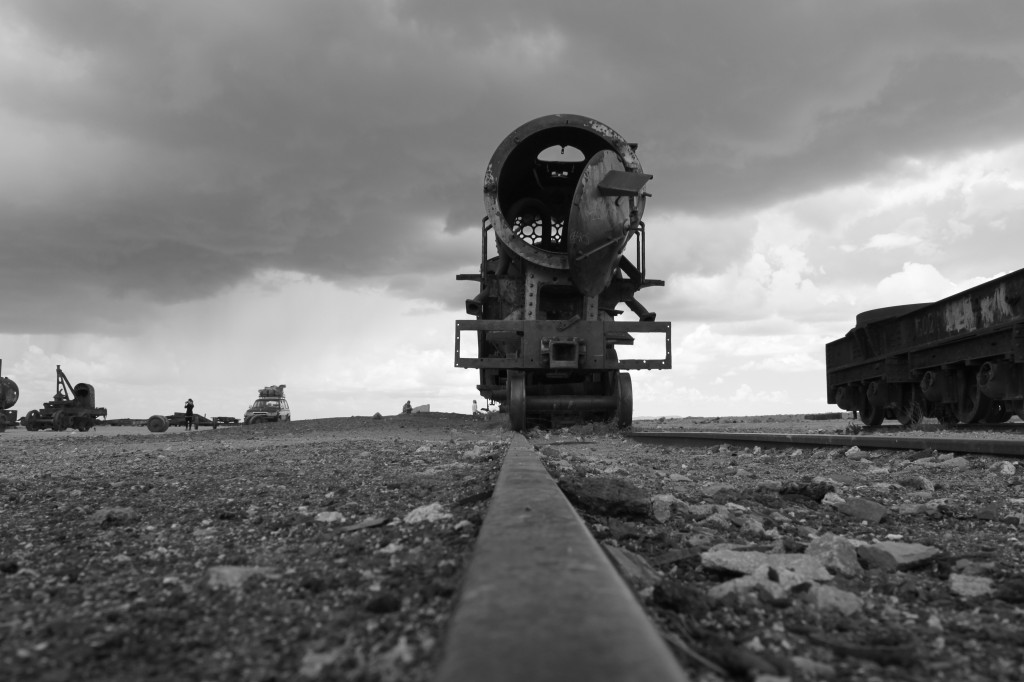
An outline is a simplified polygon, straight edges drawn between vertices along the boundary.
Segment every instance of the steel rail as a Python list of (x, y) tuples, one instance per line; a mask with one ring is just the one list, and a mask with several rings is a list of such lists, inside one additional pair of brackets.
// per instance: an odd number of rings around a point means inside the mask
[(757, 445), (772, 447), (783, 446), (787, 447), (802, 446), (858, 447), (862, 449), (922, 450), (933, 449), (938, 451), (989, 455), (1024, 458), (1024, 439), (983, 439), (904, 436), (898, 435), (781, 434), (769, 433), (693, 432), (671, 432), (635, 431), (624, 435), (640, 442), (673, 446), (702, 446), (720, 444), (728, 444), (752, 446)]
[(536, 451), (521, 434), (513, 434), (448, 630), (437, 682), (498, 682), (586, 680), (592, 682), (633, 681), (684, 681), (688, 679), (657, 630), (582, 521), (542, 465)]

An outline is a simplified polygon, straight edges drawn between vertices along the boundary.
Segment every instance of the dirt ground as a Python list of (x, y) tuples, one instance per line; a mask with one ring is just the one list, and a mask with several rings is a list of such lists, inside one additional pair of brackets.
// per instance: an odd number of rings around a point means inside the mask
[[(429, 680), (437, 664), (446, 623), (510, 437), (505, 423), (436, 413), (392, 417), (319, 420), (158, 434), (134, 427), (102, 427), (87, 433), (10, 431), (0, 436), (0, 665), (12, 680)], [(1014, 461), (943, 453), (851, 452), (834, 449), (669, 448), (636, 444), (611, 427), (599, 425), (527, 433), (567, 492), (610, 479), (638, 505), (607, 507), (581, 496), (576, 505), (601, 542), (618, 548), (635, 590), (695, 680), (1009, 680), (1024, 677), (1020, 522), (1024, 519), (1024, 490)], [(635, 428), (844, 431), (851, 421), (775, 417), (639, 422)]]

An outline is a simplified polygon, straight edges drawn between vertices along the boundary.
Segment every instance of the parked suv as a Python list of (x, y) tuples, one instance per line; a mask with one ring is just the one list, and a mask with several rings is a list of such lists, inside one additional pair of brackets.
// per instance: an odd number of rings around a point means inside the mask
[(286, 422), (290, 421), (291, 415), (288, 403), (284, 396), (284, 385), (263, 388), (259, 391), (259, 396), (244, 414), (243, 421), (246, 424), (281, 421)]

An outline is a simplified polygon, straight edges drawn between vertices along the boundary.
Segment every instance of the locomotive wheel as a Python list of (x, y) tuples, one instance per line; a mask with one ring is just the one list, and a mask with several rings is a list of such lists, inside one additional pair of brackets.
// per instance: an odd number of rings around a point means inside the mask
[(614, 417), (616, 425), (620, 428), (625, 428), (630, 426), (632, 422), (633, 402), (633, 398), (631, 378), (628, 372), (616, 372), (617, 376), (616, 391), (615, 389), (616, 407)]
[(51, 427), (53, 431), (64, 431), (69, 427), (71, 419), (63, 410), (59, 409), (52, 414), (52, 425)]
[(40, 416), (39, 411), (37, 410), (32, 410), (27, 413), (22, 422), (27, 431), (35, 431), (39, 430), (39, 426), (37, 422)]
[(526, 430), (526, 404), (525, 373), (521, 371), (509, 371), (507, 379), (509, 402), (509, 408), (510, 426), (515, 431), (522, 432)]
[(73, 425), (78, 431), (82, 432), (86, 432), (90, 429), (89, 419), (88, 417), (81, 417), (73, 419)]
[(982, 393), (977, 382), (977, 372), (966, 372), (959, 378), (962, 382), (958, 387), (958, 400), (955, 410), (957, 419), (965, 424), (978, 422), (985, 418), (992, 406), (992, 399)]
[(895, 416), (901, 425), (906, 426), (914, 426), (920, 423), (924, 417), (924, 410), (921, 404), (915, 400), (910, 400), (909, 402), (903, 403), (896, 408)]
[(874, 405), (867, 397), (866, 392), (861, 402), (860, 417), (863, 424), (873, 427), (881, 424), (885, 416), (885, 408)]

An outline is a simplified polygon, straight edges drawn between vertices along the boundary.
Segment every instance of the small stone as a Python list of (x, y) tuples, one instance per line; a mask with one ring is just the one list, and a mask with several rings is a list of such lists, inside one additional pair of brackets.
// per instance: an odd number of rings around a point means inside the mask
[(1020, 604), (1024, 602), (1024, 578), (1010, 578), (999, 584), (994, 593), (994, 597), (1010, 603)]
[(349, 532), (366, 529), (387, 524), (387, 519), (383, 517), (368, 517), (362, 521), (339, 528), (338, 530), (342, 532)]
[(858, 557), (870, 567), (888, 570), (907, 570), (925, 565), (941, 553), (939, 549), (918, 543), (908, 543), (888, 541), (883, 541), (872, 544), (859, 546), (857, 550)]
[(591, 513), (612, 516), (648, 516), (650, 511), (650, 497), (639, 488), (621, 477), (607, 476), (593, 476), (577, 481), (560, 481), (559, 485), (566, 497), (578, 507)]
[(303, 657), (299, 671), (299, 675), (303, 677), (314, 679), (321, 675), (323, 668), (332, 664), (341, 659), (345, 652), (345, 647), (335, 647), (327, 651), (320, 652), (307, 651)]
[(790, 659), (794, 666), (802, 675), (804, 679), (814, 680), (821, 679), (830, 679), (836, 676), (836, 670), (834, 666), (830, 664), (817, 661), (807, 657), (801, 656), (795, 656)]
[(107, 526), (117, 526), (126, 525), (139, 519), (140, 515), (137, 511), (129, 507), (112, 507), (110, 508), (103, 508), (93, 513), (89, 518), (89, 522), (96, 525)]
[(901, 503), (898, 508), (899, 515), (926, 515), (933, 518), (941, 516), (942, 501), (937, 500), (924, 503)]
[(1006, 476), (1012, 476), (1016, 474), (1016, 466), (1011, 462), (1007, 462), (1005, 461), (1000, 464), (999, 471), (1000, 474)]
[(259, 575), (274, 578), (278, 576), (270, 568), (257, 566), (236, 566), (223, 565), (210, 567), (208, 571), (208, 584), (214, 588), (227, 588), (240, 590), (245, 582), (251, 577)]
[(674, 505), (682, 503), (674, 495), (668, 494), (660, 494), (652, 496), (651, 501), (651, 512), (654, 519), (661, 523), (668, 521), (671, 518)]
[(851, 498), (844, 503), (836, 506), (839, 511), (858, 520), (867, 521), (874, 524), (879, 523), (887, 517), (889, 512), (888, 508), (871, 500), (864, 498)]
[(394, 612), (401, 609), (401, 598), (392, 592), (382, 592), (370, 598), (365, 604), (365, 609), (370, 612), (380, 614)]
[(744, 596), (752, 592), (761, 591), (769, 595), (771, 599), (782, 600), (788, 596), (787, 590), (779, 583), (770, 579), (770, 567), (762, 566), (755, 574), (742, 576), (716, 585), (709, 590), (707, 595), (709, 599), (716, 601), (730, 595)]
[(761, 552), (726, 549), (713, 549), (701, 554), (701, 565), (707, 569), (727, 571), (736, 573), (753, 574), (763, 566), (779, 571), (783, 569), (794, 572), (802, 582), (832, 580), (832, 576), (818, 558), (804, 554), (772, 554)]
[(316, 514), (314, 518), (315, 521), (329, 523), (344, 521), (345, 517), (342, 513), (335, 511), (323, 511)]
[(851, 616), (863, 610), (864, 604), (863, 600), (853, 593), (828, 585), (812, 585), (808, 595), (809, 601), (818, 609), (824, 611), (835, 611), (844, 616)]
[(863, 571), (858, 559), (856, 547), (847, 538), (830, 533), (826, 533), (810, 542), (805, 553), (818, 558), (826, 568), (844, 576), (853, 577), (860, 575)]
[(990, 521), (1000, 518), (1000, 510), (1002, 505), (998, 502), (990, 502), (979, 509), (976, 513), (976, 518), (980, 520), (986, 520)]
[(705, 614), (708, 610), (707, 599), (701, 590), (676, 580), (664, 580), (654, 587), (652, 598), (654, 604), (663, 607), (698, 618)]
[(897, 482), (904, 487), (920, 491), (935, 491), (935, 486), (933, 482), (927, 478), (918, 474), (901, 477)]
[(443, 511), (443, 506), (438, 502), (427, 505), (421, 506), (409, 512), (403, 519), (406, 524), (416, 524), (426, 522), (435, 522), (447, 519), (452, 518), (451, 514)]
[(973, 598), (991, 595), (993, 592), (993, 582), (991, 578), (981, 576), (952, 573), (949, 577), (949, 581), (950, 591), (962, 598)]
[(602, 547), (616, 569), (625, 580), (638, 591), (655, 586), (661, 581), (662, 577), (644, 558), (626, 549), (604, 542)]
[(821, 500), (821, 504), (828, 506), (838, 507), (846, 502), (844, 498), (833, 492), (828, 492)]
[(778, 491), (780, 495), (797, 495), (809, 498), (820, 503), (830, 493), (834, 491), (834, 485), (826, 481), (817, 481), (812, 483), (798, 482), (784, 482)]

